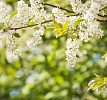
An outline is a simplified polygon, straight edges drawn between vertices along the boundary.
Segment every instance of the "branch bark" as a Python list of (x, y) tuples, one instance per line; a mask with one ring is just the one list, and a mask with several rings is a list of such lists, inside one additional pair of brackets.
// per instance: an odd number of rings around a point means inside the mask
[[(49, 6), (61, 9), (62, 10), (64, 10), (68, 12), (75, 13), (72, 15), (69, 16), (77, 16), (82, 14), (76, 13), (74, 11), (61, 7), (56, 5), (50, 4), (43, 2), (40, 3), (40, 4)], [(6, 30), (16, 30), (26, 28), (36, 26), (40, 24), (35, 24), (34, 25), (24, 26), (26, 27), (13, 28), (9, 28)], [(41, 24), (45, 24), (46, 23), (52, 22), (54, 20), (48, 20), (41, 23)], [(96, 19), (97, 21), (107, 23), (107, 20), (104, 20)], [(105, 17), (99, 14), (98, 15), (98, 16), (103, 17)], [(68, 15), (67, 17), (69, 17)]]
[[(25, 27), (13, 28), (9, 28), (6, 30), (16, 30), (26, 28), (36, 26), (40, 24), (35, 24), (33, 25), (25, 26)], [(41, 23), (42, 24), (48, 23), (54, 21), (52, 20), (48, 20)]]
[(56, 8), (60, 8), (58, 9), (64, 10), (68, 12), (75, 13), (74, 11), (61, 7), (56, 5), (50, 4), (43, 2), (39, 4), (50, 6)]
[[(56, 5), (50, 4), (43, 2), (40, 3), (40, 4), (49, 6), (61, 9), (62, 10), (64, 10), (71, 13), (74, 13), (74, 15), (79, 15), (79, 12), (78, 14), (76, 13), (72, 10), (67, 9)], [(100, 14), (98, 14), (98, 16), (103, 17), (107, 17), (107, 15), (104, 15), (104, 16)], [(100, 9), (100, 11), (101, 11), (101, 10)]]
[(107, 23), (107, 20), (105, 20), (95, 19), (100, 22)]

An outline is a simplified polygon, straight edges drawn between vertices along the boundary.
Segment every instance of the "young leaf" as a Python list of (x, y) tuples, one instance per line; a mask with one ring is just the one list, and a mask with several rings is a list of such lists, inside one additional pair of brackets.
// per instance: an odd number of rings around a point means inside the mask
[(103, 81), (103, 77), (98, 75), (94, 73), (94, 74), (97, 78), (99, 80)]
[(14, 35), (16, 38), (20, 38), (21, 37), (18, 33), (14, 33)]
[(92, 89), (93, 90), (98, 90), (102, 89), (104, 88), (102, 87), (107, 88), (106, 86), (107, 82), (107, 77), (103, 77), (96, 74), (95, 73), (96, 78), (97, 79), (93, 81), (90, 85), (88, 89), (88, 90)]
[(4, 23), (1, 23), (0, 21), (0, 30), (4, 28)]
[(96, 81), (92, 83), (92, 84), (88, 89), (88, 90), (92, 89), (93, 90), (98, 89), (103, 86), (103, 82), (101, 81)]
[(10, 20), (19, 12), (15, 11), (13, 12), (11, 13), (13, 14), (11, 14), (8, 22), (10, 22)]
[(34, 22), (29, 22), (28, 25), (31, 26), (29, 25), (34, 25)]
[(104, 82), (107, 82), (107, 77), (104, 77)]
[(58, 36), (55, 37), (57, 37), (61, 36), (63, 32), (62, 27), (61, 29), (61, 24), (57, 23), (54, 19), (54, 23), (57, 33), (58, 31)]
[(83, 19), (79, 19), (77, 20), (76, 20), (73, 26), (75, 27), (73, 28), (77, 28), (77, 27), (80, 23), (81, 21), (82, 23)]
[(61, 24), (57, 23), (54, 19), (54, 23), (56, 30), (58, 33), (56, 37), (58, 37), (64, 35), (65, 33), (68, 29), (68, 21), (67, 21), (63, 24)]
[(68, 30), (68, 21), (66, 21), (63, 25), (63, 30)]

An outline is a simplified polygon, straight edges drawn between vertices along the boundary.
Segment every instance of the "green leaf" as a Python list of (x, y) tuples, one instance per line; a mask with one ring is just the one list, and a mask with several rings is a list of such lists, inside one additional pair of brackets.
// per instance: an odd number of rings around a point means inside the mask
[(92, 83), (92, 84), (88, 89), (88, 90), (93, 89), (99, 89), (102, 85), (103, 87), (103, 82), (101, 81), (96, 81)]
[(107, 77), (104, 77), (104, 82), (107, 82)]
[(7, 29), (3, 28), (3, 32), (7, 32)]
[(29, 19), (29, 23), (31, 21), (35, 18), (35, 15), (33, 16)]
[(68, 21), (66, 21), (63, 25), (63, 30), (68, 30)]
[(56, 37), (59, 37), (65, 34), (65, 33), (68, 29), (68, 21), (67, 21), (63, 24), (58, 23), (54, 20), (53, 19), (56, 30), (58, 33)]
[(10, 20), (19, 12), (15, 11), (13, 12), (12, 13), (10, 16), (9, 21), (10, 23)]
[(4, 28), (4, 23), (0, 23), (0, 30)]
[(30, 22), (28, 23), (29, 27), (30, 25), (34, 25), (36, 23), (32, 22)]
[(73, 26), (75, 27), (73, 28), (77, 28), (77, 27), (80, 23), (81, 21), (82, 23), (83, 19), (79, 19), (77, 20), (76, 20)]
[(89, 88), (88, 89), (88, 90), (92, 89), (96, 89), (100, 90), (105, 84), (106, 81), (107, 83), (107, 77), (103, 77), (96, 74), (95, 75), (97, 79), (93, 82), (91, 84)]
[(14, 33), (13, 35), (18, 38), (22, 37), (17, 33)]
[(103, 77), (96, 74), (94, 75), (96, 76), (98, 80), (103, 81)]

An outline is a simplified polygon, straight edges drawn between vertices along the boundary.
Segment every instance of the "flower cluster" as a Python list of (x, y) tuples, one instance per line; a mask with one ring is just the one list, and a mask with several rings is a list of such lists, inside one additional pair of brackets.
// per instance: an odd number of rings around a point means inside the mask
[(69, 26), (69, 30), (73, 32), (73, 30), (77, 30), (76, 29), (74, 26), (75, 22), (81, 17), (78, 16), (72, 16), (68, 17)]
[(79, 13), (80, 13), (82, 9), (80, 8), (82, 8), (82, 4), (81, 0), (70, 0), (70, 3), (74, 12)]
[(10, 52), (10, 50), (9, 52), (7, 48), (6, 53), (6, 57), (8, 62), (12, 62), (18, 60), (19, 58), (20, 55), (21, 57), (22, 51), (19, 49), (15, 49), (15, 50)]
[(0, 3), (0, 22), (4, 22), (6, 25), (7, 20), (9, 16), (8, 15), (8, 9), (5, 3), (1, 2)]
[(54, 13), (55, 20), (59, 23), (64, 24), (67, 20), (67, 18), (65, 14), (64, 15), (64, 11), (63, 13), (59, 8), (53, 8), (52, 11), (53, 15)]
[[(100, 24), (96, 19), (98, 15), (97, 15), (101, 9), (103, 9), (106, 5), (107, 7), (107, 1), (103, 0), (88, 0), (84, 3), (81, 2), (81, 0), (70, 0), (70, 4), (72, 5), (72, 10), (76, 13), (80, 14), (82, 16), (72, 16), (68, 17), (69, 26), (69, 30), (73, 32), (74, 30), (78, 31), (77, 36), (79, 36), (79, 39), (82, 41), (86, 42), (90, 41), (91, 38), (94, 37), (94, 36), (99, 38), (103, 36), (104, 34), (103, 35), (103, 30), (100, 29)], [(69, 53), (68, 53), (67, 54), (67, 58), (66, 59), (71, 66), (72, 66), (72, 63), (74, 63), (74, 65), (75, 65), (77, 58), (75, 55), (75, 58), (72, 54), (72, 51), (70, 50), (68, 48), (69, 48), (69, 46), (69, 45), (66, 46), (68, 46), (67, 48), (67, 51), (68, 52), (68, 51), (69, 50), (69, 51)], [(75, 54), (77, 54), (77, 52), (75, 49), (73, 52), (75, 52)], [(60, 14), (58, 17), (62, 18), (61, 17)], [(72, 40), (69, 40), (69, 44), (70, 42)], [(72, 47), (72, 43), (70, 44)], [(79, 23), (78, 24), (78, 25), (75, 24)], [(68, 42), (67, 40), (67, 44), (68, 44)], [(75, 26), (77, 27), (74, 27)], [(72, 59), (73, 58), (75, 59)]]
[(6, 42), (7, 51), (6, 49), (7, 59), (11, 59), (13, 62), (13, 60), (17, 60), (20, 55), (21, 57), (21, 51), (18, 47), (17, 49), (17, 44), (13, 35), (14, 33), (14, 31), (8, 31), (11, 33), (5, 33), (7, 34), (6, 39), (7, 37)]
[[(88, 3), (82, 4), (86, 6), (87, 6), (88, 9), (84, 9), (83, 14), (82, 12), (83, 16), (83, 19), (86, 21), (83, 21), (80, 25), (80, 32), (79, 33), (80, 39), (85, 41), (85, 42), (89, 41), (91, 37), (95, 36), (99, 37), (98, 38), (103, 36), (103, 32), (99, 27), (99, 23), (96, 19), (97, 17), (97, 15), (101, 9), (102, 9), (107, 5), (107, 1), (103, 0), (88, 0)], [(82, 27), (85, 26), (85, 28)], [(90, 1), (90, 5), (89, 3)]]
[[(30, 0), (30, 5), (26, 4), (23, 0), (19, 0), (17, 4), (17, 8), (16, 11), (15, 11), (10, 14), (8, 12), (8, 8), (5, 3), (1, 2), (0, 3), (0, 30), (6, 30), (6, 43), (8, 54), (10, 53), (11, 56), (9, 57), (18, 58), (18, 54), (20, 57), (21, 52), (17, 45), (16, 38), (16, 37), (20, 37), (19, 35), (15, 33), (17, 29), (20, 29), (29, 27), (29, 29), (33, 30), (33, 35), (27, 42), (27, 47), (31, 48), (32, 47), (36, 46), (37, 44), (41, 43), (43, 34), (44, 34), (44, 28), (43, 24), (47, 25), (46, 23), (50, 22), (50, 21), (54, 22), (54, 25), (56, 29), (59, 33), (58, 32), (59, 36), (64, 35), (65, 35), (64, 31), (65, 32), (71, 35), (75, 35), (73, 39), (67, 39), (67, 43), (66, 45), (67, 49), (66, 54), (66, 59), (68, 62), (69, 66), (73, 66), (72, 67), (76, 64), (78, 57), (77, 57), (79, 50), (79, 41), (82, 42), (80, 41), (88, 42), (93, 37), (98, 37), (98, 38), (103, 36), (103, 30), (100, 29), (100, 24), (97, 19), (97, 17), (100, 11), (101, 10), (105, 7), (107, 6), (107, 0), (88, 0), (84, 3), (83, 4), (81, 0), (69, 0), (73, 11), (70, 11), (75, 14), (71, 16), (67, 16), (62, 10), (66, 10), (64, 9), (61, 10), (61, 7), (54, 6), (47, 4), (48, 6), (57, 7), (52, 9), (52, 13), (48, 13), (44, 8), (44, 3), (42, 3), (38, 0)], [(0, 39), (0, 46), (2, 45), (2, 41), (1, 34)], [(10, 30), (14, 30), (15, 31), (10, 31)], [(4, 28), (3, 26), (4, 24)]]
[(28, 8), (28, 5), (24, 3), (25, 2), (21, 0), (21, 1), (18, 2), (17, 10), (17, 14), (14, 16), (10, 22), (10, 25), (9, 26), (13, 28), (23, 27), (27, 25), (29, 20), (31, 16), (31, 11), (29, 6)]
[[(103, 30), (100, 29), (99, 26), (100, 23), (98, 21), (94, 20), (92, 21), (94, 22), (88, 22), (88, 23), (85, 21), (81, 22), (79, 26), (80, 30), (78, 34), (80, 39), (80, 40), (84, 40), (84, 42), (88, 42), (91, 38), (91, 37), (95, 36), (99, 38), (103, 36), (104, 34), (103, 35)], [(84, 29), (84, 27), (85, 27), (85, 28)]]
[(35, 46), (40, 43), (41, 43), (42, 39), (41, 35), (42, 37), (44, 33), (44, 28), (42, 27), (40, 27), (39, 30), (34, 31), (33, 36), (32, 38), (27, 41), (27, 46), (30, 48)]
[(67, 47), (66, 55), (66, 59), (68, 63), (68, 64), (70, 67), (74, 67), (77, 61), (77, 55), (79, 51), (79, 40), (73, 40), (70, 38), (71, 39), (67, 39), (66, 47)]
[(47, 13), (45, 9), (44, 10), (44, 6), (42, 4), (41, 5), (39, 0), (38, 0), (30, 0), (31, 8), (32, 21), (36, 24), (38, 23), (39, 24), (44, 21), (47, 20), (49, 20), (51, 17), (51, 15)]
[[(30, 47), (36, 46), (38, 44), (42, 41), (42, 37), (41, 37), (44, 33), (44, 29), (45, 28), (41, 27), (41, 23), (44, 21), (51, 19), (51, 14), (47, 14), (45, 10), (43, 5), (42, 4), (41, 5), (39, 0), (30, 0), (30, 2), (31, 6), (27, 6), (29, 5), (27, 4), (22, 0), (20, 0), (19, 2), (18, 0), (17, 7), (16, 11), (15, 11), (10, 14), (8, 14), (8, 8), (6, 4), (2, 2), (0, 2), (0, 23), (4, 23), (5, 24), (7, 28), (15, 28), (26, 27), (31, 24), (38, 24), (40, 26), (39, 30), (35, 30), (34, 28), (30, 28), (36, 31), (33, 32), (33, 37), (27, 41), (27, 46)], [(7, 30), (7, 32), (5, 32), (6, 36), (5, 35), (6, 41), (6, 45), (7, 49), (6, 52), (7, 55), (7, 59), (10, 58), (14, 60), (14, 59), (18, 59), (18, 56), (22, 55), (21, 54), (20, 48), (19, 50), (16, 42), (16, 39), (14, 39), (18, 36), (15, 37), (15, 31)], [(0, 41), (0, 46), (2, 46), (2, 38), (3, 32), (1, 32)]]

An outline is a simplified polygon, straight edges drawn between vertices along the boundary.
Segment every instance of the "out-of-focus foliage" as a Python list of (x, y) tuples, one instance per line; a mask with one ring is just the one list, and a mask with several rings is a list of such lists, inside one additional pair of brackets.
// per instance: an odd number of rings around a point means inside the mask
[[(66, 36), (63, 36), (56, 39), (56, 34), (51, 27), (47, 27), (43, 39), (43, 43), (39, 45), (35, 48), (32, 48), (24, 53), (22, 55), (18, 61), (11, 62), (11, 60), (6, 59), (6, 57), (4, 47), (0, 49), (0, 100), (106, 100), (107, 98), (107, 97), (106, 93), (101, 93), (94, 91), (87, 91), (88, 87), (88, 82), (94, 77), (94, 73), (98, 74), (99, 75), (107, 76), (107, 66), (103, 59), (100, 57), (106, 53), (107, 49), (107, 25), (106, 23), (101, 25), (105, 32), (104, 31), (105, 36), (104, 37), (99, 39), (95, 38), (90, 41), (90, 42), (86, 43), (81, 47), (81, 51), (86, 53), (86, 56), (80, 58), (81, 62), (76, 64), (75, 68), (68, 68), (66, 63), (65, 56), (65, 52)], [(71, 9), (69, 4), (69, 0), (43, 0), (46, 2), (54, 4), (58, 4), (61, 6)], [(29, 37), (30, 35), (30, 31), (26, 31), (24, 29), (21, 33), (21, 39), (18, 38), (20, 43), (24, 43), (23, 42), (24, 39)], [(13, 7), (16, 6), (16, 1), (18, 0), (7, 0), (6, 2), (12, 5)], [(29, 3), (28, 1), (25, 2)]]

